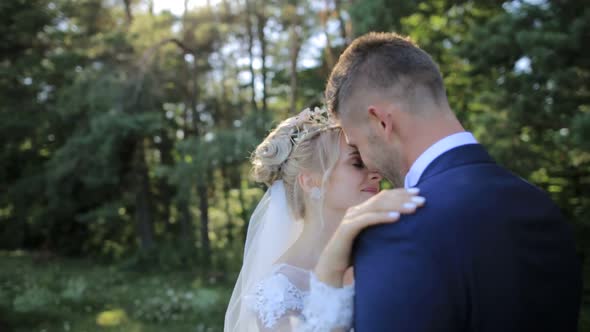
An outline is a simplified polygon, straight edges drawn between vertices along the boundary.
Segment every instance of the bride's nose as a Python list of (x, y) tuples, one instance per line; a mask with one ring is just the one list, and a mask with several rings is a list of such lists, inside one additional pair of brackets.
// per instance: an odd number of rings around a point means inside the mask
[(378, 172), (374, 171), (373, 171), (369, 173), (369, 179), (377, 181), (381, 181), (382, 177)]

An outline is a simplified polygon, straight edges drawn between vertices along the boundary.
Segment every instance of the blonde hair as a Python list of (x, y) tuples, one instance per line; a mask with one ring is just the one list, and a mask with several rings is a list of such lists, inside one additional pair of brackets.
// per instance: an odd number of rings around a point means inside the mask
[(294, 217), (300, 219), (304, 218), (306, 211), (304, 192), (299, 184), (298, 177), (302, 171), (310, 171), (322, 175), (322, 193), (339, 158), (340, 152), (339, 144), (342, 131), (340, 127), (330, 126), (324, 126), (320, 124), (306, 124), (306, 129), (309, 133), (299, 140), (293, 140), (293, 133), (298, 126), (292, 117), (280, 123), (258, 146), (252, 155), (251, 160), (253, 166), (252, 171), (253, 180), (270, 186), (275, 181), (280, 180), (284, 182), (288, 205)]

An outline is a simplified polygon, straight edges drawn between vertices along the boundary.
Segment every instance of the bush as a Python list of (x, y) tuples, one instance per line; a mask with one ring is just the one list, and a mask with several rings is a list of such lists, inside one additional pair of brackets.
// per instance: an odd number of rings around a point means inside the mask
[(201, 289), (194, 291), (175, 290), (170, 288), (165, 291), (161, 291), (155, 294), (151, 297), (142, 301), (138, 299), (134, 301), (134, 317), (138, 319), (160, 323), (172, 321), (186, 320), (199, 316), (204, 317), (212, 311), (220, 302), (221, 297), (217, 291), (210, 289)]
[(73, 278), (68, 280), (61, 294), (61, 298), (75, 303), (79, 303), (83, 300), (84, 294), (87, 288), (87, 283), (84, 278), (79, 277), (77, 278)]
[(21, 294), (16, 296), (13, 302), (13, 308), (15, 312), (23, 313), (27, 313), (36, 311), (40, 311), (50, 305), (58, 304), (59, 302), (57, 297), (55, 293), (46, 288), (36, 285), (26, 290)]

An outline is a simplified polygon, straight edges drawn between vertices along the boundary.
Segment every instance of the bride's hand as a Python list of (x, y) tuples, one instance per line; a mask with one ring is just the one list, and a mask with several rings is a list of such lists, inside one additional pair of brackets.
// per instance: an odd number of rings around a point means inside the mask
[(319, 280), (334, 287), (342, 287), (344, 272), (351, 267), (351, 255), (352, 247), (355, 237), (366, 227), (379, 224), (392, 223), (400, 219), (400, 214), (410, 214), (415, 212), (417, 208), (424, 205), (425, 199), (418, 195), (418, 190), (413, 188), (408, 190), (404, 189), (384, 190), (363, 203), (348, 209), (341, 223), (324, 249), (314, 271)]

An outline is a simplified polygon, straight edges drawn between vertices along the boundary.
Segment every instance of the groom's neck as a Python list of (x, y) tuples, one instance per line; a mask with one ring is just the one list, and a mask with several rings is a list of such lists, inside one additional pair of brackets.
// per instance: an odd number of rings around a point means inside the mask
[(464, 132), (464, 128), (452, 113), (428, 117), (415, 118), (412, 124), (405, 127), (407, 129), (400, 134), (401, 145), (405, 148), (403, 154), (406, 173), (419, 156), (431, 146), (440, 140), (450, 135), (457, 133)]

